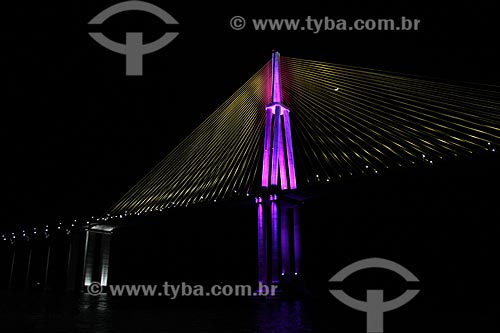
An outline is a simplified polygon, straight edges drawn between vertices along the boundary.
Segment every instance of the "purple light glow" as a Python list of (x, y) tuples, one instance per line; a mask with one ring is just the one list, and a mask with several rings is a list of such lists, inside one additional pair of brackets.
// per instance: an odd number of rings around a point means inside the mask
[[(288, 209), (281, 207), (281, 254), (282, 272), (290, 272), (290, 256), (289, 233), (289, 226)], [(282, 274), (283, 276), (286, 274)]]
[(266, 108), (266, 118), (264, 144), (264, 150), (262, 174), (262, 186), (265, 190), (270, 186), (278, 186), (279, 181), (281, 190), (297, 189), (294, 161), (291, 131), (289, 116), (289, 110), (282, 105), (282, 96), (280, 70), (280, 56), (278, 52), (273, 52), (272, 57), (272, 98), (271, 102)]
[(301, 252), (300, 229), (299, 211), (298, 207), (294, 207), (293, 210), (293, 240), (294, 262), (294, 268), (295, 274), (296, 276), (301, 269), (300, 264), (301, 266)]
[(279, 218), (278, 208), (277, 203), (273, 201), (271, 204), (271, 229), (272, 233), (271, 237), (272, 241), (271, 265), (272, 263), (271, 269), (272, 281), (273, 283), (278, 282), (280, 278), (279, 275), (279, 266), (280, 262), (279, 249), (279, 236), (278, 232)]
[(287, 175), (285, 157), (285, 153), (283, 139), (283, 134), (281, 130), (279, 134), (279, 168), (281, 185), (281, 189), (286, 189), (288, 188)]
[(258, 281), (263, 283), (267, 283), (267, 251), (266, 232), (264, 216), (264, 209), (263, 204), (259, 204), (258, 207)]
[[(298, 208), (294, 206), (292, 214), (292, 209), (278, 205), (284, 204), (279, 201), (276, 192), (269, 194), (269, 199), (264, 205), (262, 196), (254, 199), (258, 206), (258, 283), (277, 283), (291, 279), (299, 274), (301, 261), (299, 219)], [(272, 100), (266, 107), (262, 177), (262, 188), (266, 190), (271, 186), (280, 186), (281, 190), (297, 189), (289, 111), (282, 103), (282, 96), (280, 72), (280, 60), (278, 52), (273, 52), (272, 59), (272, 83), (270, 87), (272, 91)], [(265, 210), (270, 207), (270, 214)]]
[(278, 52), (273, 52), (272, 57), (273, 79), (273, 87), (272, 102), (275, 103), (281, 103), (281, 87), (280, 66), (280, 56)]
[(285, 131), (286, 145), (286, 150), (290, 183), (290, 189), (296, 189), (296, 177), (295, 172), (294, 161), (292, 141), (291, 129), (289, 115), (289, 110), (285, 109), (283, 113)]

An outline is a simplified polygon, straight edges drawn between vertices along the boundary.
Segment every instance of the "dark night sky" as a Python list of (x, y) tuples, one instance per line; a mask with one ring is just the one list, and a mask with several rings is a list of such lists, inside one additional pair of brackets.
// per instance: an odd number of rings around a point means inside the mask
[[(243, 2), (229, 7), (211, 2), (205, 5), (151, 1), (163, 8), (179, 21), (180, 36), (164, 49), (144, 57), (144, 77), (124, 77), (125, 57), (107, 50), (93, 41), (86, 33), (91, 30), (86, 23), (99, 12), (118, 1), (81, 2), (72, 1), (62, 5), (51, 4), (29, 11), (21, 7), (10, 13), (14, 23), (1, 33), (4, 87), (2, 94), (1, 148), (3, 181), (0, 220), (1, 225), (41, 223), (103, 213), (223, 101), (270, 58), (271, 49), (279, 49), (282, 55), (438, 77), (495, 84), (499, 83), (498, 23), (492, 3), (483, 5), (476, 1), (449, 7), (394, 5), (387, 2), (372, 1), (370, 6), (331, 1), (328, 7), (310, 1), (296, 5), (262, 5), (255, 2)], [(307, 16), (341, 18), (397, 18), (401, 16), (421, 18), (421, 32), (322, 32), (316, 35), (310, 32), (280, 32), (232, 31), (227, 23), (234, 14), (249, 18), (303, 18)], [(145, 31), (146, 40), (154, 40), (165, 31), (165, 26), (155, 18), (143, 13), (125, 13), (106, 22), (103, 28), (113, 40), (123, 41), (125, 31)]]

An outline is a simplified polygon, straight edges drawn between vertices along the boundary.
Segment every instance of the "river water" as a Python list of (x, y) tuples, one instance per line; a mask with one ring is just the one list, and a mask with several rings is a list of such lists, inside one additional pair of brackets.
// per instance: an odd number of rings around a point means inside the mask
[[(108, 295), (91, 296), (86, 294), (7, 293), (3, 291), (0, 295), (0, 308), (1, 332), (197, 332), (358, 332), (366, 332), (366, 315), (340, 304), (335, 300), (330, 301), (309, 299), (301, 300), (235, 298), (174, 300), (139, 297), (112, 297)], [(384, 315), (384, 332), (474, 332), (487, 331), (499, 324), (498, 309), (490, 307), (473, 309), (470, 307), (462, 312), (453, 309), (421, 307), (417, 302), (414, 306), (410, 305)]]

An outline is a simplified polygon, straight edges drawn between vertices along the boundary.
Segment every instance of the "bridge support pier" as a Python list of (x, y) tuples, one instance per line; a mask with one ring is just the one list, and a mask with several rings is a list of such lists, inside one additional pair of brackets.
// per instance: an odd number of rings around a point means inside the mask
[(16, 258), (16, 254), (15, 247), (12, 252), (12, 258), (10, 268), (10, 272), (8, 285), (8, 289), (12, 289), (13, 288), (14, 278), (14, 269)]
[(84, 289), (94, 282), (99, 282), (103, 288), (108, 285), (111, 241), (111, 232), (98, 231), (92, 230), (87, 230), (85, 237), (84, 262), (83, 265), (83, 283)]
[(25, 281), (24, 285), (25, 289), (29, 289), (30, 285), (30, 276), (32, 257), (32, 248), (30, 245), (29, 251), (27, 263), (26, 274)]
[(49, 284), (49, 276), (51, 257), (51, 244), (48, 244), (47, 248), (47, 252), (45, 264), (44, 280), (44, 284), (43, 286), (45, 291), (48, 291), (50, 288), (48, 282)]
[(257, 278), (259, 283), (268, 285), (275, 284), (285, 285), (297, 280), (301, 271), (301, 255), (300, 232), (299, 207), (298, 205), (282, 201), (278, 201), (276, 195), (271, 195), (271, 199), (263, 202), (262, 198), (256, 198), (257, 206), (258, 228), (257, 232), (258, 238)]

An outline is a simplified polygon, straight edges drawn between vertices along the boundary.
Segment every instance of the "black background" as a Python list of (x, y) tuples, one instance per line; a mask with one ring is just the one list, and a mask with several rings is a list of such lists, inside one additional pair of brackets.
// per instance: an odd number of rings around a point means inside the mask
[[(179, 27), (166, 27), (159, 20), (144, 13), (125, 13), (107, 21), (102, 30), (116, 41), (123, 42), (125, 31), (144, 31), (146, 40), (155, 40), (167, 29), (181, 32), (166, 48), (144, 57), (144, 76), (125, 77), (125, 57), (105, 49), (90, 38), (87, 32), (99, 30), (87, 25), (87, 21), (116, 1), (72, 1), (63, 4), (21, 5), (9, 11), (9, 24), (2, 32), (2, 119), (0, 123), (0, 139), (2, 187), (0, 202), (0, 227), (7, 229), (24, 225), (51, 223), (102, 214), (192, 130), (266, 62), (275, 48), (287, 56), (457, 80), (495, 84), (499, 83), (498, 19), (493, 2), (457, 2), (452, 5), (371, 1), (367, 3), (335, 1), (323, 2), (242, 2), (229, 4), (149, 1), (160, 6), (178, 20)], [(477, 305), (480, 313), (468, 318), (466, 328), (473, 330), (477, 320), (485, 327), (495, 319), (479, 307), (493, 302), (495, 249), (498, 214), (495, 208), (496, 194), (487, 195), (487, 191), (498, 189), (499, 178), (494, 178), (499, 162), (495, 157), (474, 158), (468, 162), (450, 163), (433, 171), (423, 170), (347, 184), (331, 192), (328, 197), (306, 205), (304, 211), (310, 224), (304, 227), (304, 257), (313, 288), (322, 289), (330, 276), (345, 265), (366, 256), (382, 256), (413, 265), (410, 269), (424, 280), (422, 296), (415, 304), (426, 319), (415, 327), (425, 329), (434, 312), (449, 309), (449, 315), (440, 318), (440, 328)], [(420, 30), (412, 32), (364, 32), (324, 31), (320, 33), (254, 31), (249, 27), (241, 31), (232, 31), (228, 21), (235, 15), (251, 18), (304, 18), (309, 15), (316, 18), (398, 18), (402, 16), (421, 19)], [(188, 234), (195, 216), (175, 219), (176, 230), (193, 244), (210, 244), (218, 255), (219, 276), (227, 276), (233, 265), (253, 262), (255, 234), (244, 234), (253, 227), (253, 217), (245, 216), (244, 222), (231, 233), (232, 217), (225, 215), (222, 233), (206, 224), (193, 235)], [(142, 257), (128, 245), (137, 237), (160, 253), (172, 245), (161, 245), (162, 235), (151, 230), (129, 231), (120, 244), (131, 256)], [(186, 253), (178, 255), (175, 267), (186, 274), (210, 269), (212, 261), (194, 269), (189, 260), (199, 251), (186, 245)], [(225, 251), (204, 239), (204, 232), (216, 234), (219, 244), (225, 241), (227, 246), (242, 246), (241, 253)], [(153, 267), (154, 259), (140, 263), (135, 272), (139, 277), (143, 269)], [(409, 306), (399, 320), (414, 320), (414, 313)], [(234, 278), (249, 278), (246, 269), (231, 273)], [(217, 221), (217, 213), (204, 213), (206, 223)], [(355, 316), (350, 310), (335, 303), (340, 313)], [(123, 267), (130, 264), (125, 256), (115, 257), (115, 262), (123, 261)], [(208, 252), (197, 260), (209, 259)], [(453, 321), (456, 332), (461, 323)], [(333, 209), (320, 210), (326, 204)]]

